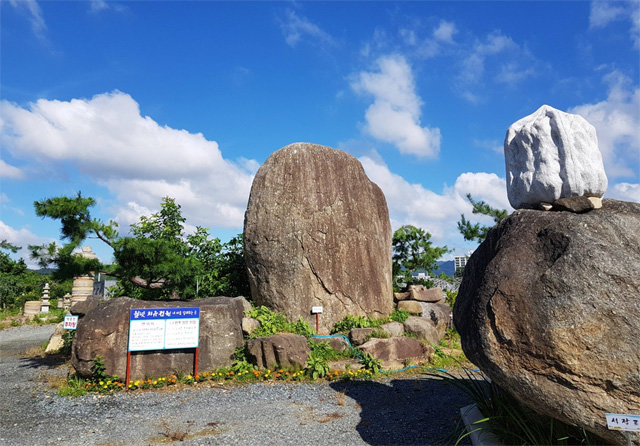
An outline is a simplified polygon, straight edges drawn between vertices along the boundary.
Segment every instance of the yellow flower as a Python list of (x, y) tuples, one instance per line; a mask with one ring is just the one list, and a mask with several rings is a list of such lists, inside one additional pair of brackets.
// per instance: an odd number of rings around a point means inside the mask
[(99, 383), (100, 386), (104, 385), (104, 383), (105, 382), (101, 381)]
[(157, 382), (155, 379), (153, 382), (153, 385), (156, 385), (157, 383)]
[(106, 384), (109, 385), (111, 384), (111, 380), (108, 380)]
[(140, 382), (139, 380), (138, 380), (133, 383), (137, 386), (139, 386)]

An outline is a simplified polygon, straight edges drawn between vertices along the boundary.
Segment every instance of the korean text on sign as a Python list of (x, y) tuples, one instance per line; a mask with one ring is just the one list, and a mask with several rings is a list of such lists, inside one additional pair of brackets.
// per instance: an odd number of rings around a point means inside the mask
[(627, 431), (640, 432), (640, 415), (620, 414), (605, 414), (607, 422), (608, 428), (614, 430), (620, 430)]
[(157, 350), (185, 348), (197, 348), (199, 339), (199, 308), (150, 308), (146, 309), (131, 309), (130, 314), (129, 339), (129, 351)]

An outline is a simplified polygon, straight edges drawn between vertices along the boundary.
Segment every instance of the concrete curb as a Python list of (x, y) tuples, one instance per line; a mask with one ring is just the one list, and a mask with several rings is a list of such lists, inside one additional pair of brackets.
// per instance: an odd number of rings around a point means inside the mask
[(486, 417), (484, 417), (475, 404), (471, 404), (460, 409), (461, 416), (465, 425), (467, 432), (470, 432), (469, 437), (474, 446), (486, 446), (490, 445), (497, 446), (503, 446), (503, 443), (492, 433), (488, 429), (488, 425), (486, 422), (476, 423)]

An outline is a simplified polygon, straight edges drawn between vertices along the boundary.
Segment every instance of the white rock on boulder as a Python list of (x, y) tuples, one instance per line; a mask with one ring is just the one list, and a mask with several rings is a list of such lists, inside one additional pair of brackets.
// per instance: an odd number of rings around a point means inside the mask
[(516, 209), (525, 208), (537, 208), (541, 202), (551, 203), (558, 199), (578, 196), (601, 197), (606, 190), (608, 183), (597, 141), (595, 128), (581, 116), (563, 112), (544, 104), (534, 113), (517, 121), (509, 127), (504, 144), (508, 196), (511, 206)]

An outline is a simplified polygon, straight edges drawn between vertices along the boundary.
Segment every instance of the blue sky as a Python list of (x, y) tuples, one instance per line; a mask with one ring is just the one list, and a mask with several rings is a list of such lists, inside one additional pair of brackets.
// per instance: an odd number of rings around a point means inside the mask
[[(59, 239), (59, 224), (34, 216), (32, 201), (80, 191), (97, 199), (96, 217), (118, 220), (124, 234), (130, 224), (158, 209), (161, 196), (175, 197), (191, 225), (209, 226), (212, 234), (225, 239), (240, 232), (253, 174), (272, 152), (292, 142), (306, 141), (342, 149), (357, 157), (385, 194), (393, 227), (411, 223), (429, 231), (438, 245), (445, 244), (461, 255), (476, 245), (463, 240), (455, 227), (461, 213), (471, 216), (465, 193), (511, 211), (506, 197), (503, 141), (508, 126), (545, 104), (583, 116), (596, 128), (610, 187), (604, 196), (640, 202), (640, 5), (639, 1), (495, 2), (269, 2), (61, 1), (1, 0), (0, 107), (0, 237), (22, 246)], [(111, 253), (97, 242), (87, 242), (108, 262)]]

